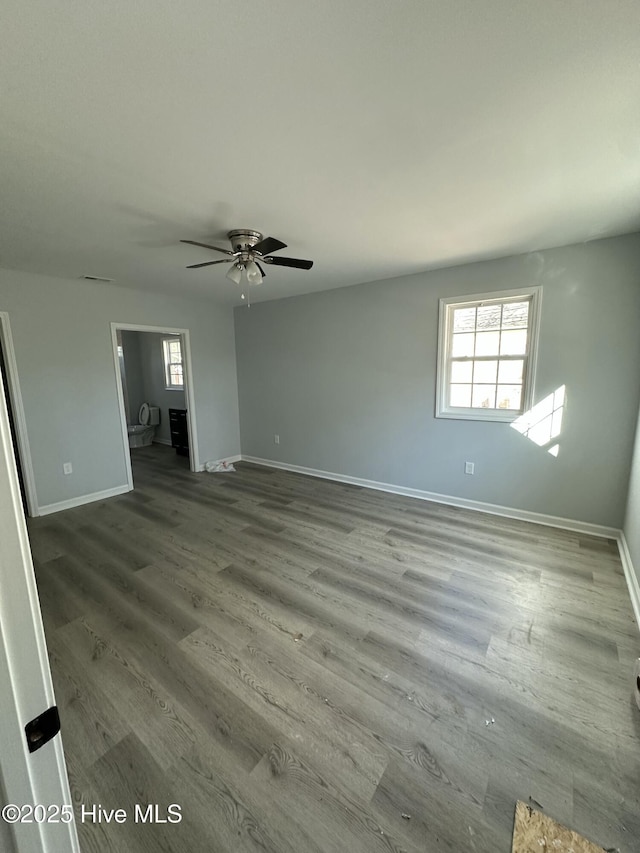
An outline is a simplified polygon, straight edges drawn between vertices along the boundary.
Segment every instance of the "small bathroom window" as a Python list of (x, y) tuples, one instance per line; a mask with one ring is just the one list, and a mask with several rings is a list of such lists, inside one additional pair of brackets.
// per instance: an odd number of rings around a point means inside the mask
[(181, 390), (184, 388), (181, 343), (180, 338), (163, 338), (163, 350), (165, 373), (165, 388), (168, 390)]

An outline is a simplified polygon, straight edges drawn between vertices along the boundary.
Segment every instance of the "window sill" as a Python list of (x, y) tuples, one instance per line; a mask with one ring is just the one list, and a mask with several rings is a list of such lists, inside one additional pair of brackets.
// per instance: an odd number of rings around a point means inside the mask
[(481, 422), (492, 422), (511, 423), (522, 415), (522, 412), (511, 410), (500, 411), (482, 412), (482, 410), (443, 410), (436, 412), (436, 418), (443, 419), (469, 420)]

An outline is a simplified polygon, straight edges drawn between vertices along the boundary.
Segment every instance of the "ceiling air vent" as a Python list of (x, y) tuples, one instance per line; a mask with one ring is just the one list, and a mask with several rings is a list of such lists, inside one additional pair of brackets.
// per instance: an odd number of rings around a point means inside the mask
[(113, 283), (114, 279), (98, 276), (88, 275), (84, 275), (80, 277), (84, 280), (100, 282), (109, 283)]

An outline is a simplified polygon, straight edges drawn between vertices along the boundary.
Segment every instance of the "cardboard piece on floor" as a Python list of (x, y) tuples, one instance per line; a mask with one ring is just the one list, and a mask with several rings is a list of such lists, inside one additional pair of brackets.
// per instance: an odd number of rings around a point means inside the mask
[(602, 848), (592, 843), (521, 801), (516, 804), (515, 822), (512, 845), (512, 853), (541, 853), (541, 851), (553, 851), (553, 853), (606, 853)]

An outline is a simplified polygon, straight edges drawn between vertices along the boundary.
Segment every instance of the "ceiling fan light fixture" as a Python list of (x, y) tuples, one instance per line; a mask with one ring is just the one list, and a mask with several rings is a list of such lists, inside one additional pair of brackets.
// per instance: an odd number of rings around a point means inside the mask
[(227, 278), (236, 284), (240, 284), (242, 278), (242, 274), (243, 268), (240, 264), (236, 263), (231, 266), (226, 275)]
[(285, 243), (273, 237), (266, 237), (260, 232), (248, 229), (236, 229), (228, 232), (227, 237), (230, 241), (231, 249), (192, 240), (182, 240), (181, 242), (212, 250), (227, 256), (222, 259), (197, 263), (188, 266), (187, 269), (197, 269), (227, 262), (233, 263), (225, 276), (236, 285), (241, 285), (241, 298), (249, 308), (251, 300), (251, 285), (261, 285), (266, 273), (261, 263), (301, 270), (309, 270), (314, 265), (312, 261), (271, 254), (287, 247)]
[(245, 267), (248, 283), (251, 285), (258, 285), (262, 283), (263, 277), (258, 266), (254, 260), (249, 260)]

